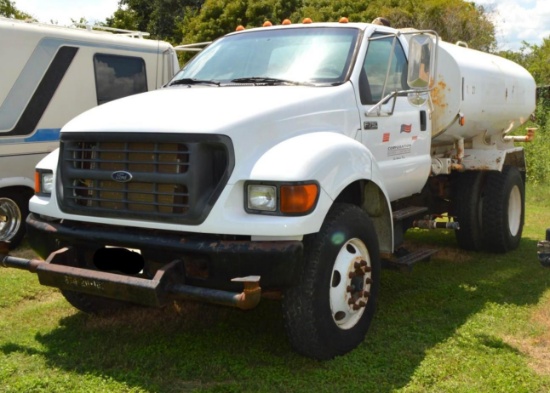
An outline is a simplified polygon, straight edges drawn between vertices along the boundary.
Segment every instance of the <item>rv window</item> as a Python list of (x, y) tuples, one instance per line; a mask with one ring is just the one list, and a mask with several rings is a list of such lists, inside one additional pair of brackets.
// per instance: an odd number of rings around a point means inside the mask
[(99, 105), (115, 99), (121, 98), (130, 95), (147, 91), (147, 83), (144, 62), (142, 58), (101, 54), (94, 55), (94, 64), (96, 83), (97, 101)]

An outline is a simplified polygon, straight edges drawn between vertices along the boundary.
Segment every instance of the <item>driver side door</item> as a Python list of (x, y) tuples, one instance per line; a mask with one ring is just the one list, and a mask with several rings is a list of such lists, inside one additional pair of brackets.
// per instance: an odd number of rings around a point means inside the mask
[(362, 66), (359, 81), (359, 96), (362, 125), (361, 141), (372, 153), (375, 158), (391, 201), (420, 192), (429, 175), (431, 167), (430, 147), (431, 135), (429, 124), (429, 111), (427, 105), (418, 107), (410, 103), (406, 93), (399, 94), (382, 105), (377, 106), (384, 97), (393, 92), (409, 90), (407, 83), (407, 59), (400, 40), (396, 35), (384, 33), (374, 33), (369, 41)]

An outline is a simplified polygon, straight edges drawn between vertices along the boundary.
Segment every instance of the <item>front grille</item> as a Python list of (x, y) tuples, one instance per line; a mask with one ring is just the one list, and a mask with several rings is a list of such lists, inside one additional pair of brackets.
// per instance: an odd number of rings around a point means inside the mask
[(198, 224), (204, 220), (226, 183), (233, 168), (233, 151), (230, 139), (224, 136), (185, 134), (94, 133), (76, 134), (62, 134), (59, 170), (61, 181), (58, 185), (60, 209), (75, 214), (194, 224)]

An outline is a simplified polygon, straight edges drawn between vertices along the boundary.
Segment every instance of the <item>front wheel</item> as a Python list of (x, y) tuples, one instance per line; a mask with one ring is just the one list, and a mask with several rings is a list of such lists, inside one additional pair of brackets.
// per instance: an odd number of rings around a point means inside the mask
[(374, 314), (379, 287), (380, 267), (378, 241), (374, 227), (368, 215), (357, 206), (345, 204), (335, 204), (329, 212), (319, 233), (307, 237), (304, 241), (305, 251), (304, 267), (299, 284), (285, 291), (282, 304), (286, 330), (291, 344), (296, 351), (306, 356), (321, 360), (325, 360), (347, 353), (356, 347), (363, 341)]

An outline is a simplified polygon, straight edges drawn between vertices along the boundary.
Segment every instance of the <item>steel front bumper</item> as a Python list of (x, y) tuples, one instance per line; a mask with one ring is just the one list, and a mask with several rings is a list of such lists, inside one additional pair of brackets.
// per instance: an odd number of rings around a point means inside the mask
[[(173, 298), (187, 298), (244, 308), (250, 308), (256, 305), (260, 295), (259, 279), (261, 275), (262, 287), (270, 289), (278, 289), (295, 283), (302, 261), (302, 243), (298, 241), (280, 241), (253, 242), (249, 240), (224, 240), (193, 234), (181, 234), (165, 231), (149, 231), (141, 229), (100, 226), (85, 223), (67, 222), (47, 222), (30, 213), (27, 219), (27, 232), (30, 245), (45, 261), (15, 258), (7, 255), (7, 244), (0, 248), (0, 266), (27, 270), (38, 274), (41, 284), (83, 293), (152, 306), (160, 306)], [(96, 250), (104, 249), (106, 245), (128, 249), (140, 250), (147, 267), (147, 256), (155, 256), (154, 270), (148, 266), (149, 276), (142, 273), (130, 274), (100, 270), (83, 257)], [(186, 261), (199, 259), (206, 266), (208, 275), (198, 278), (189, 273)], [(245, 289), (241, 293), (235, 292), (235, 288), (242, 288), (243, 284)]]

